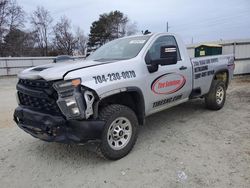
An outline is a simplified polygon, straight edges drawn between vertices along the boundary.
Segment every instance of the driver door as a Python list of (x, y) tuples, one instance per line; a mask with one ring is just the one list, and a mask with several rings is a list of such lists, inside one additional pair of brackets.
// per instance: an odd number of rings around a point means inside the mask
[[(156, 69), (148, 75), (146, 81), (147, 86), (148, 94), (147, 98), (149, 99), (148, 108), (148, 114), (154, 113), (178, 104), (188, 99), (192, 86), (192, 70), (191, 63), (182, 59), (175, 37), (170, 35), (167, 35), (158, 37), (148, 50), (146, 57), (151, 60), (145, 60), (148, 68), (152, 66), (157, 66), (157, 71)], [(177, 56), (175, 62), (168, 63), (163, 61), (167, 61), (168, 53), (162, 54), (163, 52), (173, 52), (176, 50), (175, 56)], [(172, 54), (174, 53), (169, 53), (169, 55)]]

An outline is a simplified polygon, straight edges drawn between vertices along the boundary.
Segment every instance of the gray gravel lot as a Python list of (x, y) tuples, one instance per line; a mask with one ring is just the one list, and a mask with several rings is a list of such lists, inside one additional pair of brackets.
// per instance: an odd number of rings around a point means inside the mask
[(117, 161), (108, 161), (102, 158), (95, 152), (96, 144), (89, 144), (82, 146), (43, 142), (32, 137), (16, 127), (12, 119), (12, 113), (16, 106), (15, 97), (15, 88), (16, 78), (0, 78), (0, 85), (0, 184), (0, 188), (52, 187), (172, 187), (222, 187), (250, 187), (250, 76), (236, 77), (229, 88), (226, 103), (223, 109), (219, 111), (210, 111), (205, 109), (203, 100), (194, 100), (151, 116), (146, 121), (146, 125), (140, 128), (138, 140), (132, 152), (126, 157)]

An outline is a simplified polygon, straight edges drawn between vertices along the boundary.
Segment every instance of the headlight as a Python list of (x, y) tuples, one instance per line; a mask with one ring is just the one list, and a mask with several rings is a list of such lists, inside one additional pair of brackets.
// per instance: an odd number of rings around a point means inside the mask
[(65, 99), (65, 101), (66, 105), (74, 116), (79, 116), (80, 114), (80, 110), (79, 109), (75, 98), (67, 98), (69, 99)]
[(68, 98), (70, 99), (65, 99), (66, 105), (67, 107), (71, 107), (76, 105), (76, 101), (75, 98)]
[(75, 80), (63, 81), (54, 83), (54, 85), (53, 85), (58, 94), (58, 98), (57, 103), (61, 111), (66, 117), (68, 119), (81, 119), (85, 118), (85, 114), (84, 112), (85, 108), (83, 98), (83, 96), (80, 89), (81, 80), (79, 79), (73, 79)]
[(65, 81), (62, 81), (54, 83), (53, 87), (54, 85), (54, 87), (57, 91), (60, 90), (69, 88), (73, 88), (79, 86), (81, 83), (81, 79), (79, 78), (77, 79)]

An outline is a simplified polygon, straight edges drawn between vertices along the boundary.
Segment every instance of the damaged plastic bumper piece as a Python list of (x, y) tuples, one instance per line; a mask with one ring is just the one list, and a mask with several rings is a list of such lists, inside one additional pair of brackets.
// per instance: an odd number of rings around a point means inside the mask
[(62, 116), (56, 116), (35, 111), (20, 106), (15, 109), (14, 116), (14, 120), (18, 126), (26, 132), (30, 134), (34, 137), (42, 140), (50, 142), (77, 143), (82, 143), (86, 142), (90, 140), (100, 140), (102, 132), (105, 123), (104, 121), (94, 120), (76, 121), (78, 120), (67, 120)]

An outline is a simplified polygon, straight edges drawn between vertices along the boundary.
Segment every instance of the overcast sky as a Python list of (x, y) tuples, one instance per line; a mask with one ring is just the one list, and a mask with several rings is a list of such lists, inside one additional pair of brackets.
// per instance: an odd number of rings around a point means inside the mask
[(98, 19), (99, 15), (114, 10), (118, 10), (126, 14), (130, 20), (136, 22), (140, 31), (148, 29), (153, 32), (161, 32), (166, 31), (166, 22), (169, 21), (169, 32), (173, 32), (181, 35), (186, 43), (191, 43), (193, 36), (193, 41), (196, 42), (224, 39), (222, 40), (233, 39), (250, 38), (250, 0), (208, 0), (204, 1), (198, 0), (17, 0), (27, 13), (31, 13), (38, 6), (43, 6), (50, 11), (51, 14), (55, 22), (64, 15), (71, 19), (73, 25), (81, 27), (87, 36), (92, 22)]

